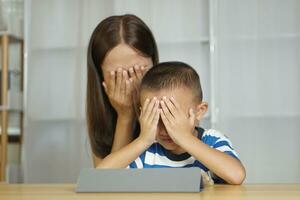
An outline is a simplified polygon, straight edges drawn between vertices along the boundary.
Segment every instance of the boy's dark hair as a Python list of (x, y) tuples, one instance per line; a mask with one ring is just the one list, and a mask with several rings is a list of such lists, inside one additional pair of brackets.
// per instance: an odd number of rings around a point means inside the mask
[(153, 66), (145, 75), (142, 80), (141, 85), (141, 91), (146, 89), (147, 90), (173, 89), (184, 86), (191, 89), (194, 95), (196, 100), (202, 101), (202, 97), (203, 97), (201, 85), (199, 76), (195, 70), (189, 65), (185, 63), (181, 62), (164, 62)]

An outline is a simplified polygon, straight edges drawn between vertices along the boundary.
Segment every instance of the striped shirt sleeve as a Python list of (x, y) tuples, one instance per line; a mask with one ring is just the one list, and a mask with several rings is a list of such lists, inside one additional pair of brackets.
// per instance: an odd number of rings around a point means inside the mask
[[(218, 131), (211, 129), (208, 130), (207, 129), (202, 137), (202, 141), (211, 147), (215, 149), (225, 153), (230, 156), (239, 160), (239, 158), (235, 150), (234, 150), (231, 142), (225, 135)], [(215, 174), (211, 172), (211, 176), (215, 183), (219, 184), (223, 184), (227, 182), (222, 179)]]
[(218, 131), (211, 129), (208, 130), (207, 129), (202, 137), (202, 141), (211, 147), (215, 149), (225, 153), (239, 160), (239, 158), (236, 152), (233, 147), (231, 142), (225, 135)]

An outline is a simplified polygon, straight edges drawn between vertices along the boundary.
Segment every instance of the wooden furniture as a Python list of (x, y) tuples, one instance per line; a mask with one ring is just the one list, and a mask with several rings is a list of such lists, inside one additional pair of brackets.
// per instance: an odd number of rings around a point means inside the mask
[[(11, 105), (10, 104), (8, 96), (9, 82), (9, 78), (10, 72), (14, 73), (18, 73), (21, 75), (20, 80), (20, 87), (19, 89), (21, 93), (23, 90), (23, 39), (5, 32), (0, 32), (1, 58), (1, 101), (0, 108), (1, 114), (0, 119), (1, 135), (0, 140), (1, 138), (0, 153), (0, 182), (6, 180), (5, 176), (7, 163), (7, 154), (8, 154), (7, 150), (9, 141), (16, 141), (21, 143), (21, 140), (23, 132), (23, 112), (21, 107), (17, 108)], [(18, 70), (16, 70), (15, 65), (13, 70), (10, 69), (9, 64), (9, 45), (15, 43), (20, 43), (20, 65)], [(20, 114), (19, 130), (20, 130), (18, 135), (11, 136), (8, 134), (9, 120), (9, 112), (16, 112)], [(16, 96), (11, 96), (11, 100), (15, 100)]]
[(241, 200), (245, 199), (249, 200), (253, 199), (258, 200), (296, 200), (300, 200), (300, 184), (296, 185), (244, 185), (240, 186), (220, 185), (216, 185), (205, 188), (203, 192), (197, 193), (74, 193), (76, 185), (27, 185), (19, 184), (21, 185), (0, 184), (0, 199), (11, 199), (9, 200), (19, 199), (26, 200), (41, 199), (45, 200), (50, 199), (64, 199), (62, 200), (75, 199), (79, 200), (82, 199), (86, 200), (93, 199), (97, 200), (102, 199), (115, 199), (130, 200), (135, 199), (144, 200), (154, 200), (167, 199), (174, 200), (178, 199), (191, 200), (233, 200)]

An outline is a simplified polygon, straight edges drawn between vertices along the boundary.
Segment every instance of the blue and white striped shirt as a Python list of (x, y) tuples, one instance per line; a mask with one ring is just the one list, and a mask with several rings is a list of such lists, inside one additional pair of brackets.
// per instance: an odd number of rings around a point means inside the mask
[[(178, 155), (172, 153), (156, 142), (153, 144), (134, 161), (126, 168), (176, 168), (176, 167), (180, 168), (197, 167), (201, 168), (204, 172), (208, 172), (209, 169), (189, 154), (185, 153)], [(237, 153), (235, 152), (229, 139), (224, 135), (218, 131), (211, 129), (205, 130), (201, 128), (197, 127), (198, 134), (198, 138), (203, 142), (212, 148), (216, 149), (229, 155), (239, 160)]]

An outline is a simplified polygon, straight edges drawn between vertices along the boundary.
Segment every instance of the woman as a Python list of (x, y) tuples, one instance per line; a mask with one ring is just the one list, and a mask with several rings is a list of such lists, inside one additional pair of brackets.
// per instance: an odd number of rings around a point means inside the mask
[(136, 16), (132, 15), (124, 15), (120, 16), (112, 16), (105, 19), (97, 25), (90, 39), (89, 44), (87, 58), (88, 65), (87, 96), (87, 120), (88, 132), (92, 149), (95, 168), (101, 161), (105, 157), (112, 152), (117, 151), (124, 146), (130, 143), (138, 134), (139, 128), (136, 122), (137, 118), (134, 111), (134, 105), (137, 100), (136, 90), (143, 75), (148, 68), (158, 63), (158, 54), (156, 42), (151, 31), (143, 21)]

